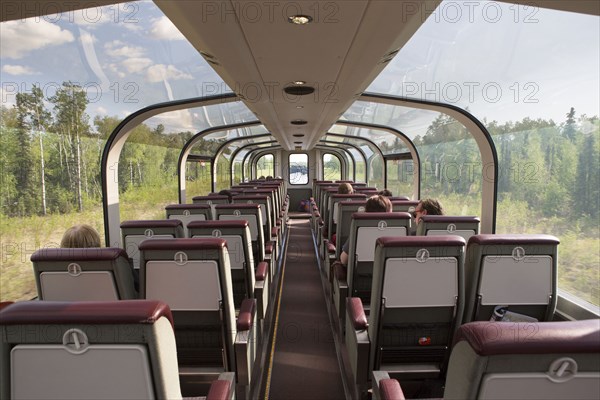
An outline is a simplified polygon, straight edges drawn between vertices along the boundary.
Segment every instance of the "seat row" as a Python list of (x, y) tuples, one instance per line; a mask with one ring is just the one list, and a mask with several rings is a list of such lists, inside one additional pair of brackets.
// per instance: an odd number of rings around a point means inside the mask
[[(177, 333), (173, 329), (175, 318), (167, 305), (163, 302), (149, 300), (131, 300), (118, 302), (67, 302), (33, 301), (5, 304), (0, 311), (0, 399), (13, 399), (180, 399), (184, 397), (180, 383), (181, 362), (178, 366)], [(235, 398), (235, 373), (222, 371), (204, 392), (207, 400), (231, 400)]]

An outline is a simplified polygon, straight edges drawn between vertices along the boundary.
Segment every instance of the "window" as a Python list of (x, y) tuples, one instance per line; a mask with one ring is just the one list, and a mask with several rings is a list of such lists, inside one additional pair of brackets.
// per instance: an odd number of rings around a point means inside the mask
[(256, 178), (263, 176), (264, 177), (270, 176), (274, 177), (274, 156), (271, 154), (265, 154), (258, 159), (256, 166)]
[(342, 178), (341, 162), (338, 156), (334, 154), (329, 153), (325, 153), (323, 156), (323, 180), (341, 180)]
[(289, 183), (293, 185), (303, 185), (309, 183), (308, 164), (308, 154), (291, 154), (289, 157)]

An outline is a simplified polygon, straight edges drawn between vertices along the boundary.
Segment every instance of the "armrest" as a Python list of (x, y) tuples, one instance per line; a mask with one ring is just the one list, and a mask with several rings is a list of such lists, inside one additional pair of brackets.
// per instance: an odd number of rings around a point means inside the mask
[[(220, 374), (217, 380), (212, 383), (210, 387), (209, 392), (205, 400), (233, 400), (235, 396), (235, 391), (234, 387), (235, 383), (235, 372), (225, 372)], [(204, 399), (204, 397), (199, 398), (197, 397), (184, 397), (184, 400), (195, 400)]]
[(350, 319), (349, 323), (351, 323), (355, 330), (366, 330), (368, 326), (368, 323), (361, 299), (356, 297), (346, 298), (346, 303), (347, 313)]
[(273, 253), (275, 244), (274, 241), (270, 241), (265, 244), (265, 254), (268, 255), (272, 254)]
[(236, 326), (238, 331), (247, 331), (252, 327), (256, 313), (256, 299), (244, 299), (242, 302), (237, 320)]
[(334, 275), (338, 282), (346, 282), (347, 280), (347, 266), (344, 265), (339, 262), (335, 262), (333, 265), (333, 269)]
[(382, 379), (379, 383), (379, 389), (381, 397), (379, 398), (382, 400), (405, 400), (404, 395), (399, 383), (396, 379)]
[(278, 236), (280, 231), (280, 227), (278, 226), (271, 228), (271, 237), (276, 237)]
[(258, 281), (263, 281), (266, 279), (268, 270), (268, 263), (264, 261), (260, 261), (262, 262), (259, 262), (256, 268), (255, 275), (255, 280)]

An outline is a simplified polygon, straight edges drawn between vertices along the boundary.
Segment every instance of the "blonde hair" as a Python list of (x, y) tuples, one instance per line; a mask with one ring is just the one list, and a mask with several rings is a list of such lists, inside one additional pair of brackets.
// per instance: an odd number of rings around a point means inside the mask
[(79, 224), (73, 226), (66, 231), (63, 236), (61, 242), (61, 248), (90, 248), (101, 247), (99, 234), (94, 228), (86, 224)]

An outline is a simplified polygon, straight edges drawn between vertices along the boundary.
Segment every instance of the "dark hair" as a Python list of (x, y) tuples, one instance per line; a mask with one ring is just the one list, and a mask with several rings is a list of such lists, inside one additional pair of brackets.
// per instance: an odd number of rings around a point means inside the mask
[(229, 190), (220, 190), (222, 191), (218, 192), (219, 195), (223, 195), (228, 196), (228, 201), (231, 202), (232, 202), (233, 193)]
[(381, 190), (378, 194), (386, 197), (392, 197), (393, 195), (391, 191), (386, 188), (386, 189)]
[(386, 196), (380, 195), (374, 195), (367, 200), (365, 208), (365, 212), (392, 212), (393, 207), (391, 202)]
[(420, 201), (421, 207), (422, 209), (427, 211), (427, 215), (444, 215), (444, 210), (442, 206), (437, 200), (429, 198), (427, 198)]
[(341, 183), (338, 187), (338, 194), (353, 194), (354, 192), (352, 185), (349, 183)]

